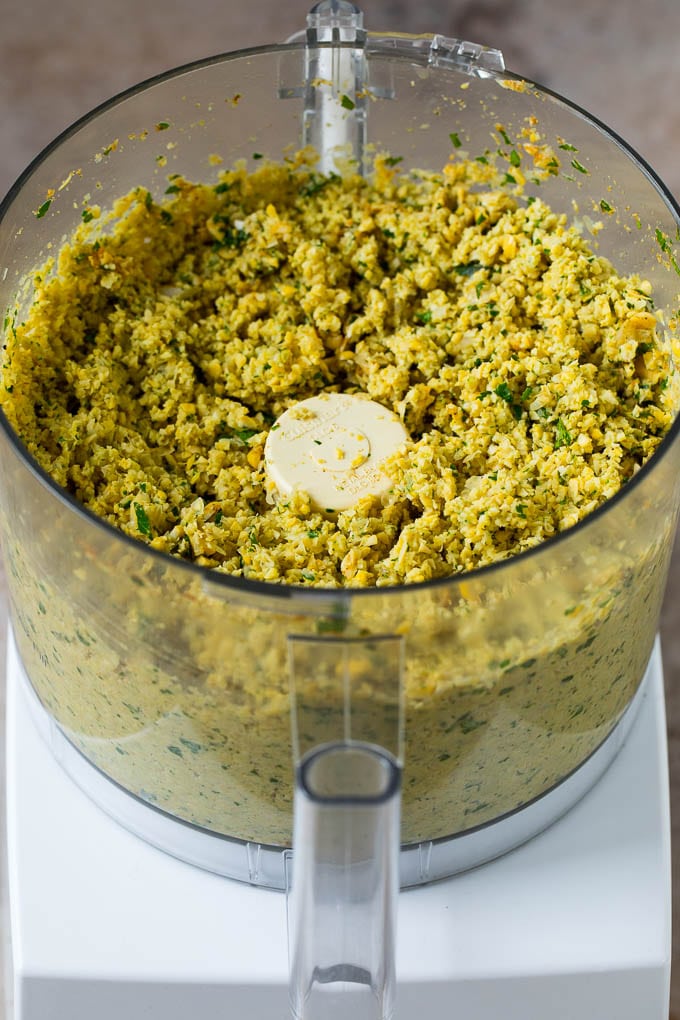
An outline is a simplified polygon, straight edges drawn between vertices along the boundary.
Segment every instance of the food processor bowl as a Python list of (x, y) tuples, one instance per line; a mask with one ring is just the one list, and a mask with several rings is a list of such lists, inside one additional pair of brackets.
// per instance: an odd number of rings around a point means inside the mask
[[(174, 853), (246, 880), (284, 885), (282, 856), (292, 837), (294, 755), (290, 688), (296, 688), (298, 754), (341, 737), (387, 748), (403, 763), (401, 841), (421, 862), (405, 884), (452, 873), (531, 836), (538, 823), (522, 828), (522, 814), (559, 796), (630, 716), (655, 639), (678, 511), (680, 452), (677, 419), (651, 459), (610, 500), (579, 523), (516, 557), (466, 573), (404, 586), (326, 589), (246, 580), (168, 556), (106, 524), (53, 482), (0, 413), (0, 517), (15, 639), (27, 678), (61, 755), (115, 790), (121, 820), (145, 835), (139, 807), (191, 837), (237, 848), (240, 862), (185, 852), (181, 840), (150, 837)], [(591, 235), (592, 244), (623, 273), (636, 273), (652, 283), (663, 342), (672, 358), (679, 274), (674, 249), (680, 220), (674, 201), (644, 162), (600, 122), (547, 90), (505, 71), (499, 54), (451, 39), (359, 33), (310, 46), (310, 38), (219, 56), (159, 76), (109, 101), (71, 127), (41, 154), (12, 189), (0, 209), (0, 292), (7, 331), (26, 316), (33, 294), (33, 277), (83, 223), (94, 204), (107, 213), (121, 196), (140, 186), (161, 204), (174, 173), (193, 181), (217, 182), (220, 170), (241, 160), (249, 168), (286, 159), (314, 134), (319, 90), (334, 101), (336, 166), (347, 160), (367, 173), (375, 153), (387, 153), (405, 175), (416, 169), (437, 170), (462, 155), (497, 168), (499, 185), (526, 202), (535, 194)], [(466, 835), (490, 831), (510, 819), (521, 819), (513, 837), (470, 859), (460, 852)], [(310, 66), (325, 73), (339, 52), (341, 73), (355, 75), (348, 85), (310, 76)], [(274, 860), (270, 868), (252, 868), (253, 848)], [(427, 864), (433, 847), (445, 849), (436, 871)], [(88, 226), (105, 233), (112, 223), (103, 215)]]

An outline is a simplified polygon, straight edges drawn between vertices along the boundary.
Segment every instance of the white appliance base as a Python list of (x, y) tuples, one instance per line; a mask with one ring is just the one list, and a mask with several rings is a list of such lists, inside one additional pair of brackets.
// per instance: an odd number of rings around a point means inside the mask
[[(639, 712), (625, 744), (600, 781), (574, 808), (540, 835), (500, 859), (450, 879), (403, 892), (399, 901), (396, 1020), (456, 1016), (485, 1020), (667, 1020), (670, 974), (670, 831), (662, 666), (657, 644)], [(172, 858), (130, 834), (87, 798), (56, 763), (32, 722), (16, 660), (8, 663), (7, 763), (8, 873), (13, 949), (14, 1020), (185, 1020), (188, 1015), (207, 1020), (283, 1020), (288, 1016), (286, 902), (283, 894), (225, 879)]]

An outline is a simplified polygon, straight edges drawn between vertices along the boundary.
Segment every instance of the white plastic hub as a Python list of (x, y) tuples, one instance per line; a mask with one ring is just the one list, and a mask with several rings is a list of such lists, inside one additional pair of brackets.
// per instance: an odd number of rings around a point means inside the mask
[(281, 415), (270, 431), (265, 447), (265, 460), (269, 478), (279, 494), (286, 495), (297, 489), (304, 490), (318, 507), (331, 510), (348, 509), (364, 496), (378, 496), (389, 490), (392, 481), (382, 468), (387, 458), (396, 452), (408, 437), (403, 425), (395, 414), (378, 403), (360, 395), (328, 393), (315, 396), (296, 404)]

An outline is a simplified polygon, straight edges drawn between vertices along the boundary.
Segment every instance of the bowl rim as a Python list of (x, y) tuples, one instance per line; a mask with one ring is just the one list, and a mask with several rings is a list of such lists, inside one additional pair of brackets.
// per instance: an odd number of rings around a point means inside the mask
[[(574, 525), (543, 540), (533, 547), (498, 561), (472, 569), (422, 581), (366, 587), (326, 587), (267, 581), (244, 577), (200, 565), (157, 549), (124, 532), (96, 514), (55, 481), (30, 452), (13, 429), (0, 406), (0, 433), (6, 436), (18, 459), (65, 508), (103, 532), (105, 536), (155, 563), (187, 572), (187, 576), (200, 580), (203, 586), (247, 595), (299, 600), (308, 603), (307, 612), (316, 601), (320, 612), (328, 613), (329, 598), (335, 611), (355, 598), (397, 597), (469, 583), (494, 575), (501, 576), (518, 564), (540, 559), (557, 547), (578, 538), (580, 534), (595, 527), (643, 484), (675, 445), (680, 433), (680, 408), (658, 447), (633, 476), (611, 497)], [(0, 203), (0, 231), (16, 198), (40, 166), (65, 142), (98, 117), (138, 94), (167, 81), (216, 65), (238, 60), (305, 50), (304, 41), (297, 38), (289, 42), (264, 45), (223, 52), (188, 62), (152, 75), (120, 91), (76, 119), (42, 148), (13, 183)], [(597, 129), (619, 148), (650, 182), (676, 222), (680, 237), (680, 205), (663, 181), (642, 156), (613, 129), (574, 102), (548, 87), (506, 69), (499, 71), (483, 71), (483, 76), (499, 83), (510, 80), (523, 84), (562, 106)], [(383, 52), (390, 60), (419, 64), (416, 53), (404, 53), (379, 44), (389, 36), (382, 33), (369, 33), (371, 56)], [(338, 45), (319, 43), (321, 47)], [(448, 71), (465, 71), (451, 67)]]

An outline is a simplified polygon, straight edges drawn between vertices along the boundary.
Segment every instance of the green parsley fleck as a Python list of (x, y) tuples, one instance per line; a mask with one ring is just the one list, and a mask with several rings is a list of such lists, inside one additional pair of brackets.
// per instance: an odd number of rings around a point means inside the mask
[(561, 419), (558, 419), (555, 425), (556, 438), (555, 439), (555, 449), (565, 446), (569, 446), (573, 441), (572, 437)]
[(459, 263), (453, 267), (454, 272), (461, 276), (468, 277), (472, 276), (477, 270), (481, 268), (481, 262), (474, 260), (467, 263)]
[(515, 403), (513, 395), (506, 381), (504, 382), (494, 388), (494, 393), (508, 404), (512, 413), (516, 420), (519, 420), (522, 414), (522, 410), (521, 406)]
[(147, 537), (151, 537), (151, 530), (149, 518), (143, 506), (136, 502), (133, 505), (135, 513), (138, 531)]

